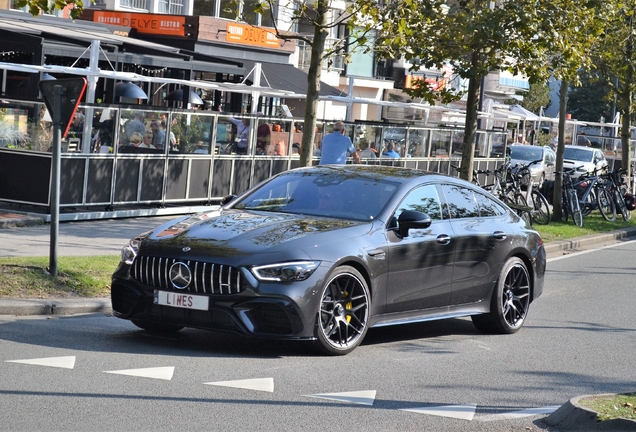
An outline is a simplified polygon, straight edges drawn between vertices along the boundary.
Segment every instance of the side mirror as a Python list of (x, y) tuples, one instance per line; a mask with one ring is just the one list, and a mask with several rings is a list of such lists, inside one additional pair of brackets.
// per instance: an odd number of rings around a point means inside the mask
[(399, 228), (399, 232), (400, 236), (407, 237), (410, 229), (424, 229), (428, 228), (431, 224), (431, 218), (426, 214), (417, 211), (409, 210), (404, 210), (400, 215), (398, 219)]
[(236, 196), (238, 195), (228, 195), (221, 199), (220, 205), (223, 206), (229, 203), (238, 197)]

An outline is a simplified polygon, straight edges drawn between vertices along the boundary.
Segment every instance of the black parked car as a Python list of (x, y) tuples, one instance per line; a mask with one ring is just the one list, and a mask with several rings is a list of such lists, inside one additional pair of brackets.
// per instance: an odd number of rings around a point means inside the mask
[(175, 220), (134, 238), (122, 251), (122, 260), (112, 279), (112, 302), (114, 314), (150, 331), (167, 332), (192, 327), (235, 332), (256, 337), (314, 340), (324, 352), (344, 355), (359, 345), (370, 327), (470, 315), (477, 328), (485, 332), (515, 333), (526, 319), (530, 303), (542, 293), (546, 259), (541, 237), (503, 203), (463, 180), (426, 172), (382, 166), (344, 165), (304, 168), (284, 172), (264, 182), (215, 211)]

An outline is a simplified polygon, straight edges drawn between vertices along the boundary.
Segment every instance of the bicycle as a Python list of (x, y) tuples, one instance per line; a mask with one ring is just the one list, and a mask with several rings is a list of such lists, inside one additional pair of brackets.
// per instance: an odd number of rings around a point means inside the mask
[(628, 221), (631, 219), (631, 211), (628, 209), (624, 198), (628, 187), (625, 183), (623, 175), (628, 171), (622, 168), (607, 173), (608, 183), (608, 189), (617, 212), (620, 211), (623, 220)]
[(528, 206), (532, 208), (531, 215), (533, 222), (542, 225), (548, 225), (551, 217), (549, 204), (546, 198), (534, 185), (529, 167), (534, 164), (542, 162), (542, 158), (527, 164), (519, 164), (513, 168), (513, 172), (512, 175), (519, 178), (519, 187), (521, 191), (524, 184), (526, 186), (525, 197)]
[(596, 175), (597, 171), (596, 169), (593, 174), (587, 174), (580, 176), (576, 182), (574, 182), (574, 187), (577, 192), (578, 199), (580, 204), (583, 216), (587, 216), (594, 210), (598, 209), (605, 220), (612, 222), (616, 220), (616, 208), (613, 200), (606, 183), (601, 180), (604, 176)]
[(562, 220), (566, 222), (570, 216), (577, 227), (583, 227), (583, 215), (580, 207), (580, 203), (577, 195), (571, 175), (575, 171), (575, 168), (570, 169), (562, 172), (557, 172), (557, 174), (562, 174)]

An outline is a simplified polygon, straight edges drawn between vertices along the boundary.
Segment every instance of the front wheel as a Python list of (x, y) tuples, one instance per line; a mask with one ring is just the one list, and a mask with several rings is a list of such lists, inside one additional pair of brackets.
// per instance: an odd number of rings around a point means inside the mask
[(471, 316), (473, 323), (479, 330), (487, 333), (512, 334), (518, 331), (522, 326), (527, 315), (530, 303), (530, 278), (526, 266), (520, 258), (512, 257), (506, 263), (502, 269), (491, 299), (490, 312), (486, 314)]
[(362, 341), (368, 329), (370, 298), (369, 290), (366, 281), (355, 268), (348, 266), (343, 266), (337, 268), (332, 274), (329, 280), (322, 290), (320, 305), (317, 315), (315, 333), (320, 348), (324, 353), (332, 355), (344, 355), (354, 350)]
[(573, 189), (569, 189), (568, 192), (569, 205), (572, 212), (572, 218), (576, 226), (581, 227), (583, 226), (583, 214), (581, 210), (580, 205), (577, 194)]

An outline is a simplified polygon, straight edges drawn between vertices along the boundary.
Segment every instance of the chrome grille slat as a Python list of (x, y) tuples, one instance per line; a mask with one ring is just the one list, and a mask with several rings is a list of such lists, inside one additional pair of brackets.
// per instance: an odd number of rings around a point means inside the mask
[(182, 290), (178, 290), (171, 284), (169, 273), (173, 264), (178, 261), (186, 263), (192, 272), (192, 280), (190, 285), (185, 291), (194, 293), (224, 295), (236, 294), (242, 292), (242, 279), (238, 269), (227, 265), (190, 260), (180, 260), (172, 258), (145, 256), (137, 256), (131, 268), (131, 277), (138, 282), (158, 288), (183, 292)]

